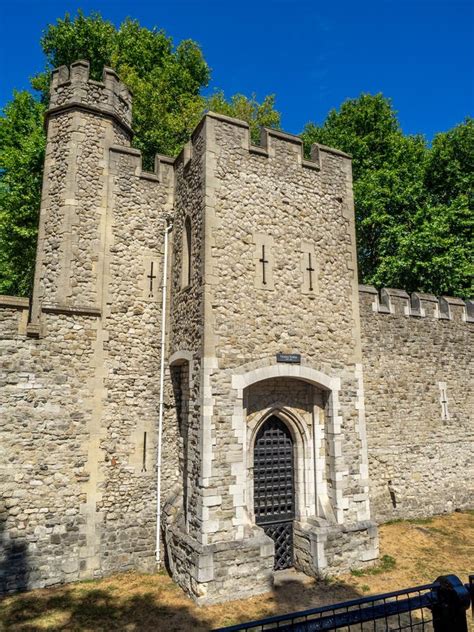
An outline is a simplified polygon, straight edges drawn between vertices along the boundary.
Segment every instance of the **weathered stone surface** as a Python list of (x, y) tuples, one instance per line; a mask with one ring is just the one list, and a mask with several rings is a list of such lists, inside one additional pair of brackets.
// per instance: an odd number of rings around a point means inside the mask
[[(446, 319), (435, 296), (417, 293), (410, 303), (407, 296), (396, 296), (391, 289), (387, 312), (378, 310), (377, 292), (360, 292), (365, 393), (371, 498), (374, 517), (380, 521), (402, 517), (418, 517), (472, 507), (474, 496), (474, 426), (472, 416), (474, 409), (472, 346), (472, 324), (468, 322), (464, 301), (450, 301), (450, 314)], [(445, 408), (442, 401), (444, 392), (446, 401)]]

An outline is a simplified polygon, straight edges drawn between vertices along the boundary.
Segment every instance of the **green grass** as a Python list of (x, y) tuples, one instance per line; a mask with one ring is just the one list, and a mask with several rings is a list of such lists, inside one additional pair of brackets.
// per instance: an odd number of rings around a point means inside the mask
[(432, 523), (433, 519), (433, 517), (428, 517), (424, 518), (420, 518), (410, 519), (406, 521), (410, 524), (421, 525), (428, 525)]
[(384, 555), (380, 558), (380, 562), (375, 566), (365, 569), (355, 569), (351, 571), (351, 575), (357, 577), (361, 577), (369, 575), (378, 575), (389, 571), (396, 567), (396, 559), (389, 555)]

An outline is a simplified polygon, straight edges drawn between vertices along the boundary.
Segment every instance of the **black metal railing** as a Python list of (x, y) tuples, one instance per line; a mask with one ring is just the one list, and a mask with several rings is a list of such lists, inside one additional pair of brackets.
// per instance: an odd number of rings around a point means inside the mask
[(368, 631), (379, 632), (413, 631), (418, 632), (468, 632), (466, 612), (474, 601), (474, 575), (469, 576), (469, 584), (464, 585), (455, 575), (440, 576), (434, 583), (334, 604), (312, 609), (239, 624), (219, 629), (214, 632), (301, 632), (319, 632), (344, 629), (349, 632), (364, 632)]

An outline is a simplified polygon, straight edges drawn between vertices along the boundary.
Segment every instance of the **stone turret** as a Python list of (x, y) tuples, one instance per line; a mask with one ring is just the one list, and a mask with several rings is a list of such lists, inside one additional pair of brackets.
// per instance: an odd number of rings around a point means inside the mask
[(63, 66), (53, 71), (50, 95), (50, 106), (46, 114), (47, 140), (38, 242), (38, 254), (36, 268), (31, 321), (28, 331), (30, 335), (40, 335), (39, 317), (42, 310), (77, 310), (93, 314), (100, 310), (105, 232), (104, 227), (107, 202), (107, 179), (109, 172), (109, 149), (112, 145), (129, 147), (132, 136), (131, 121), (132, 113), (131, 94), (112, 69), (104, 68), (102, 83), (89, 79), (89, 62), (77, 61), (69, 68)]
[(50, 89), (50, 106), (48, 114), (54, 114), (65, 109), (80, 108), (96, 111), (115, 119), (131, 132), (132, 112), (132, 96), (128, 88), (120, 80), (115, 71), (110, 68), (104, 67), (102, 77), (102, 82), (91, 80), (89, 74), (89, 61), (79, 60), (69, 66), (62, 66), (53, 71)]

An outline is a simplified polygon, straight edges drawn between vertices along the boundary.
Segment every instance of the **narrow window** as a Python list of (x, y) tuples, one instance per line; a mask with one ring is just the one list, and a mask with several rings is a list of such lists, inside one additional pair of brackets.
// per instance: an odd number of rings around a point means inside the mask
[(145, 472), (146, 470), (146, 460), (147, 440), (147, 434), (148, 433), (144, 432), (143, 439), (143, 444), (142, 463), (142, 471)]
[(266, 259), (265, 254), (265, 245), (261, 245), (262, 251), (262, 255), (259, 261), (262, 265), (262, 282), (265, 286), (267, 284), (266, 277), (266, 265), (270, 262)]
[(312, 267), (312, 263), (311, 252), (308, 252), (308, 266), (306, 269), (307, 273), (308, 271), (309, 291), (312, 292), (313, 290), (313, 273), (316, 270)]
[(183, 288), (191, 284), (191, 269), (192, 259), (191, 255), (192, 249), (192, 238), (191, 221), (189, 217), (186, 217), (183, 228), (182, 263), (182, 286)]
[(447, 391), (447, 386), (445, 382), (440, 382), (439, 385), (440, 393), (441, 415), (442, 420), (449, 420), (448, 400)]

